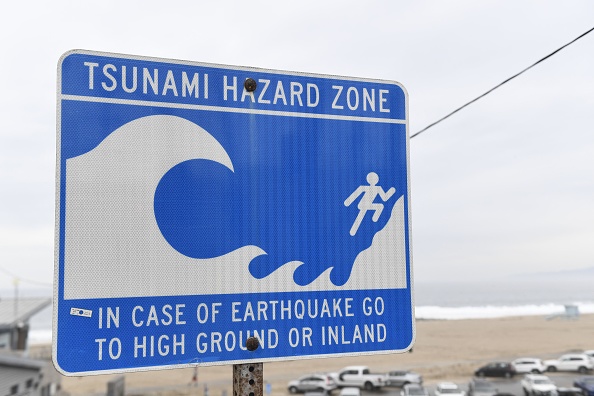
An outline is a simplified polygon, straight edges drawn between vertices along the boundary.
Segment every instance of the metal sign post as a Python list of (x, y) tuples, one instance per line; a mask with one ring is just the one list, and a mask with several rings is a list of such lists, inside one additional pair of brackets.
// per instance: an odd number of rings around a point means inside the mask
[[(410, 215), (409, 140), (406, 90), (395, 82), (217, 65), (78, 50), (63, 54), (58, 69), (56, 240), (53, 357), (57, 369), (66, 376), (226, 364), (238, 365), (307, 358), (405, 352), (414, 342)], [(260, 347), (251, 351), (245, 342), (256, 338)]]
[(263, 363), (248, 363), (244, 364), (237, 364), (233, 365), (233, 396), (263, 396)]
[[(237, 364), (233, 364), (233, 377), (232, 381), (233, 385), (233, 396), (263, 396), (263, 389), (264, 385), (263, 376), (263, 363), (255, 363)], [(246, 341), (246, 348), (251, 351), (255, 351), (259, 346), (258, 338), (252, 337)]]

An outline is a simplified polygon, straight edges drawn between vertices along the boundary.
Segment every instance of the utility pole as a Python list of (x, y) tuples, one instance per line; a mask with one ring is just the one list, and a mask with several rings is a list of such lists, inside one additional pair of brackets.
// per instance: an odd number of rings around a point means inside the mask
[(14, 313), (15, 321), (18, 316), (18, 289), (19, 279), (15, 277), (13, 281), (14, 287), (14, 294), (15, 292), (14, 301)]

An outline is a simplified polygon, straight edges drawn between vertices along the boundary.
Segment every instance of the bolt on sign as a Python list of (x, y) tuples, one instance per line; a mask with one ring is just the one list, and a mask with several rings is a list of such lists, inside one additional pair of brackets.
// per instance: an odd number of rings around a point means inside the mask
[[(62, 373), (70, 375), (125, 372), (149, 369), (244, 363), (408, 351), (414, 340), (411, 257), (409, 151), (407, 92), (396, 82), (229, 66), (77, 50), (63, 54), (58, 67), (56, 246), (54, 310), (54, 363)], [(246, 347), (248, 338), (257, 338), (257, 349)]]

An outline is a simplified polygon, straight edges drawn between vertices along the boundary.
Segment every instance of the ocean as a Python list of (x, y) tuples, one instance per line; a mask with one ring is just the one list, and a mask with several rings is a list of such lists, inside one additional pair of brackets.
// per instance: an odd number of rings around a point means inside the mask
[[(415, 282), (414, 289), (416, 318), (420, 320), (452, 320), (522, 316), (549, 316), (563, 313), (566, 305), (576, 305), (580, 313), (594, 313), (594, 278), (583, 278), (582, 279), (506, 280), (471, 282)], [(51, 343), (52, 309), (48, 307), (33, 317), (30, 322), (31, 328), (29, 338), (31, 344)], [(19, 293), (22, 297), (50, 296), (49, 292), (31, 292), (23, 291)], [(6, 291), (0, 295), (7, 298), (12, 298), (11, 292)]]
[(417, 319), (433, 319), (450, 320), (540, 315), (547, 316), (563, 313), (566, 305), (576, 305), (580, 313), (594, 313), (594, 278), (585, 279), (503, 280), (488, 282), (417, 282), (414, 287), (416, 314)]

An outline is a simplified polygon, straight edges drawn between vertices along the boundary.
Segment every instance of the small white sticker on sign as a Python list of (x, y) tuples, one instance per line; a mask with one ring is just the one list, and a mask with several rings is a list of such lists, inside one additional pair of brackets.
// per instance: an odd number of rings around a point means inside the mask
[(92, 317), (92, 312), (93, 311), (79, 308), (74, 308), (74, 307), (70, 309), (70, 314), (74, 316), (91, 317)]

